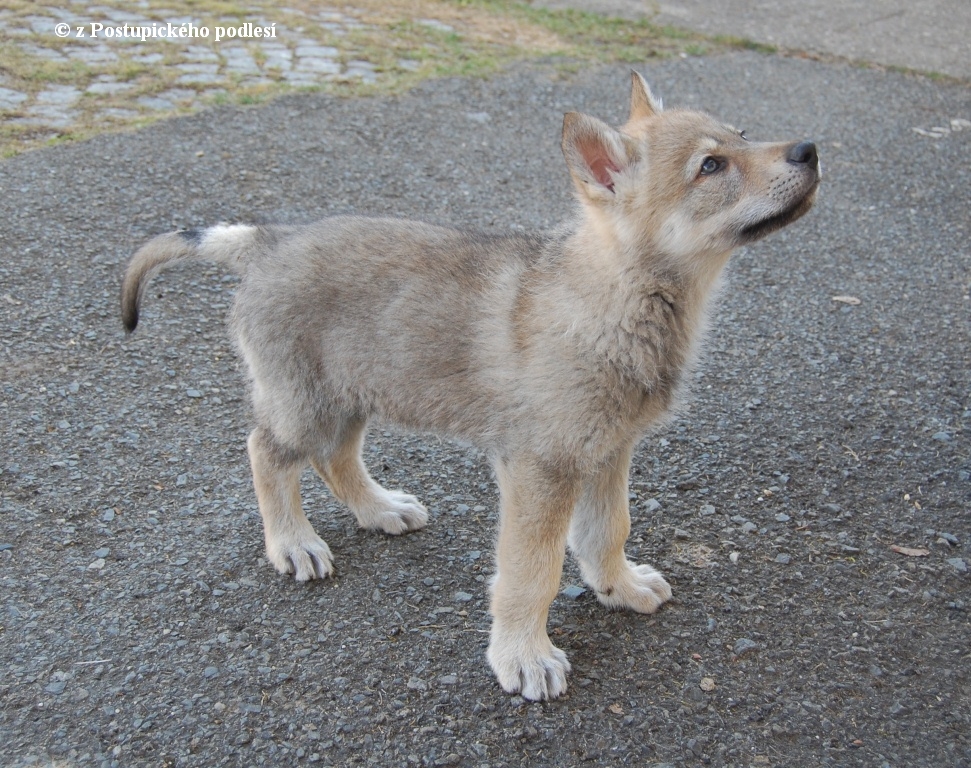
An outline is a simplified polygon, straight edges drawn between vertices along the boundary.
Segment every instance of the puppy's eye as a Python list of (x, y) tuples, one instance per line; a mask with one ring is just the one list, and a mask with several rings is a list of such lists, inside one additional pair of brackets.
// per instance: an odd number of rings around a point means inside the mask
[(743, 129), (738, 132), (739, 137), (743, 140), (745, 141), (749, 141), (749, 139), (746, 135), (746, 131)]
[(700, 172), (703, 175), (711, 175), (721, 170), (724, 166), (724, 161), (720, 160), (717, 158), (709, 156), (702, 161)]

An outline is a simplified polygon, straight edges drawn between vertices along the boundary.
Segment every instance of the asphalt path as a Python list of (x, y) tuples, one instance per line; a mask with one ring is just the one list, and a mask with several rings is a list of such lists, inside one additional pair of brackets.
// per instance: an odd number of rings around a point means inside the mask
[(4, 765), (756, 765), (971, 766), (969, 577), (971, 561), (971, 253), (971, 91), (966, 84), (847, 64), (748, 52), (637, 64), (666, 103), (705, 108), (758, 138), (816, 139), (825, 172), (819, 203), (806, 219), (735, 257), (688, 410), (674, 425), (644, 441), (633, 472), (631, 557), (655, 563), (671, 581), (677, 599), (652, 618), (604, 611), (569, 566), (551, 616), (550, 629), (575, 666), (565, 698), (531, 705), (500, 692), (484, 660), (496, 493), (485, 460), (475, 449), (375, 427), (365, 450), (376, 477), (425, 499), (434, 518), (426, 531), (399, 539), (360, 533), (319, 482), (305, 476), (305, 504), (337, 556), (338, 579), (297, 586), (267, 565), (243, 445), (250, 424), (243, 379), (223, 327), (235, 284), (218, 270), (199, 265), (165, 274), (152, 287), (138, 332), (126, 341), (116, 312), (120, 272), (135, 247), (156, 232), (223, 221), (309, 221), (334, 212), (393, 213), (499, 232), (551, 227), (573, 212), (558, 142), (563, 111), (579, 109), (619, 123), (626, 112), (628, 69), (593, 66), (572, 74), (535, 64), (485, 80), (442, 79), (400, 97), (342, 101), (320, 95), (290, 96), (257, 108), (220, 108), (128, 133), (32, 152), (0, 163), (0, 409), (6, 432), (0, 448), (0, 577), (2, 581), (0, 732)]
[(591, 10), (624, 18), (648, 18), (657, 24), (690, 29), (710, 35), (732, 36), (784, 49), (965, 79), (971, 79), (971, 5), (963, 0), (882, 0), (878, 3), (861, 0), (765, 0), (755, 3), (750, 0), (722, 0), (715, 5), (705, 0), (533, 0), (534, 4), (556, 9)]

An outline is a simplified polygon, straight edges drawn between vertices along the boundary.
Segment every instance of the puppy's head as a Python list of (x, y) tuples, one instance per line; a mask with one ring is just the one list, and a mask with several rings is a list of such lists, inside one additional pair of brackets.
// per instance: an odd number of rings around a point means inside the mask
[(640, 75), (633, 72), (630, 117), (619, 131), (592, 117), (578, 113), (565, 115), (562, 148), (580, 200), (584, 205), (588, 219), (600, 236), (611, 238), (617, 246), (651, 252), (680, 260), (726, 256), (733, 248), (754, 241), (798, 219), (811, 208), (821, 176), (815, 145), (807, 141), (776, 143), (749, 142), (741, 132), (701, 112), (686, 110), (664, 110)]

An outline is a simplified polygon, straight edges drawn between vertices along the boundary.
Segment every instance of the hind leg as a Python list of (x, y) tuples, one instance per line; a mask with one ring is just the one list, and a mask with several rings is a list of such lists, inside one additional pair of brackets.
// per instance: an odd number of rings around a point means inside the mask
[(365, 419), (355, 419), (346, 423), (336, 444), (320, 452), (310, 460), (314, 468), (326, 482), (335, 496), (350, 508), (362, 528), (382, 531), (389, 534), (397, 535), (424, 527), (429, 519), (426, 509), (415, 497), (400, 491), (387, 491), (369, 475), (361, 456), (366, 424)]
[(258, 427), (251, 434), (247, 442), (259, 508), (263, 521), (267, 556), (272, 565), (281, 573), (293, 573), (298, 582), (327, 577), (333, 574), (333, 560), (329, 547), (315, 532), (302, 510), (299, 484), (300, 474), (307, 464), (306, 457), (295, 451), (280, 444), (266, 428)]

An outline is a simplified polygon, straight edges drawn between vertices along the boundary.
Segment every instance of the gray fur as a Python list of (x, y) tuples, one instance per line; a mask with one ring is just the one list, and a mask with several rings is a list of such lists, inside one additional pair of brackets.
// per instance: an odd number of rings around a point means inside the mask
[[(365, 470), (359, 454), (368, 418), (472, 441), (492, 455), (502, 497), (489, 659), (503, 687), (529, 698), (552, 698), (563, 692), (569, 664), (545, 634), (546, 611), (555, 593), (567, 541), (590, 585), (604, 604), (650, 613), (671, 596), (670, 586), (650, 566), (629, 564), (623, 552), (628, 529), (627, 474), (631, 452), (643, 433), (669, 415), (690, 365), (722, 267), (734, 246), (799, 218), (811, 206), (819, 176), (814, 150), (800, 149), (798, 163), (786, 158), (794, 144), (748, 144), (733, 130), (698, 112), (665, 111), (635, 73), (629, 122), (618, 131), (589, 116), (570, 114), (564, 120), (563, 147), (581, 207), (576, 217), (551, 236), (490, 237), (412, 221), (344, 216), (301, 227), (216, 227), (197, 232), (162, 235), (145, 245), (132, 259), (122, 290), (123, 319), (133, 331), (144, 284), (153, 272), (173, 260), (219, 261), (242, 275), (230, 326), (251, 378), (256, 424), (249, 447), (270, 562), (303, 581), (332, 573), (331, 550), (314, 532), (299, 506), (298, 471), (311, 463), (363, 526), (397, 534), (424, 526), (428, 515), (415, 497), (378, 487)], [(716, 173), (697, 171), (706, 156), (725, 162)]]

